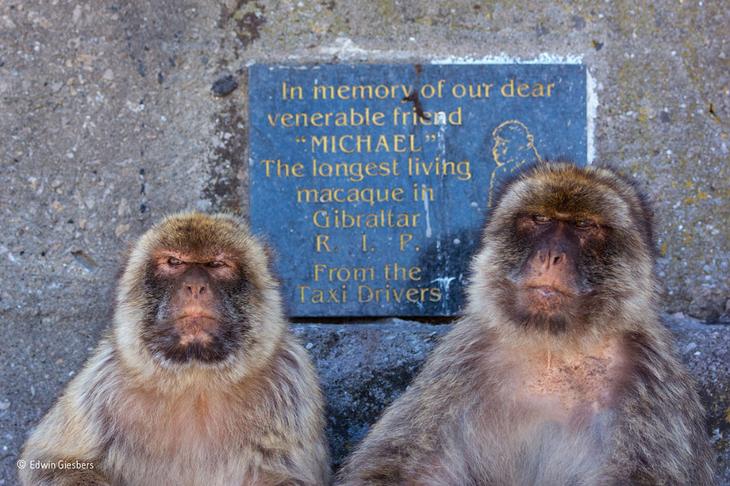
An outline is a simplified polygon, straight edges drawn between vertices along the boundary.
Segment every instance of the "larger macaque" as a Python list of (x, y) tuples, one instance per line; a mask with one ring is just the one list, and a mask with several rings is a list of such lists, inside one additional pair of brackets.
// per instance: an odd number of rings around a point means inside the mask
[(653, 240), (650, 213), (634, 187), (612, 171), (594, 167), (583, 169), (567, 164), (540, 164), (506, 187), (485, 230), (482, 250), (474, 259), (465, 315), (436, 349), (413, 384), (385, 413), (350, 459), (339, 476), (341, 485), (480, 485), (713, 485), (712, 458), (704, 426), (704, 413), (692, 381), (675, 354), (668, 331), (661, 325), (657, 313), (657, 286), (653, 271)]
[(23, 455), (29, 466), (20, 472), (23, 485), (88, 485), (217, 486), (322, 485), (328, 483), (329, 463), (324, 429), (323, 402), (316, 375), (307, 354), (286, 328), (277, 284), (269, 274), (267, 258), (261, 246), (236, 219), (228, 216), (191, 213), (169, 217), (139, 239), (126, 264), (118, 288), (112, 330), (27, 441)]

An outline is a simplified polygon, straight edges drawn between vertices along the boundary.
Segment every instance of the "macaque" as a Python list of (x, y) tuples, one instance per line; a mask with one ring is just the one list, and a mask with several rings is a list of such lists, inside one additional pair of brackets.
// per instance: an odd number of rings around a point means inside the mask
[(208, 215), (192, 212), (168, 217), (141, 237), (131, 250), (118, 285), (112, 326), (80, 373), (70, 382), (60, 398), (29, 437), (21, 457), (30, 465), (20, 472), (23, 485), (273, 486), (278, 485), (318, 486), (328, 484), (329, 465), (324, 426), (323, 401), (316, 373), (306, 353), (289, 331), (283, 312), (277, 281), (272, 278), (264, 248), (235, 217), (224, 215)]
[(541, 163), (505, 185), (485, 229), (481, 250), (473, 260), (465, 314), (436, 348), (411, 386), (389, 407), (339, 473), (340, 485), (428, 485), (451, 486), (518, 485), (713, 485), (712, 457), (704, 421), (704, 412), (693, 381), (675, 353), (670, 335), (660, 322), (657, 309), (658, 287), (654, 274), (654, 243), (650, 209), (633, 185), (610, 169), (595, 167), (581, 168), (565, 163)]

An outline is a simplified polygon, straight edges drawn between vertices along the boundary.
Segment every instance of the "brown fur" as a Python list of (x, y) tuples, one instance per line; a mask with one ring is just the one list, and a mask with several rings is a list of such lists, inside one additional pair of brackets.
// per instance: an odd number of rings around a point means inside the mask
[[(636, 189), (613, 171), (594, 167), (581, 169), (569, 164), (541, 164), (507, 186), (485, 230), (482, 251), (474, 258), (466, 313), (437, 347), (410, 388), (390, 406), (340, 472), (340, 485), (623, 485), (628, 484), (713, 485), (712, 459), (704, 425), (704, 413), (692, 380), (673, 351), (670, 335), (660, 323), (657, 312), (657, 286), (653, 272), (653, 248), (650, 212)], [(597, 218), (600, 224), (600, 250), (585, 256), (592, 290), (560, 327), (517, 315), (512, 307), (517, 289), (508, 275), (524, 261), (523, 242), (513, 239), (517, 220), (523, 214)]]
[[(287, 329), (277, 284), (268, 271), (268, 262), (261, 246), (236, 219), (223, 215), (207, 216), (195, 212), (169, 217), (138, 240), (128, 260), (119, 285), (112, 328), (78, 376), (71, 381), (62, 396), (30, 436), (22, 456), (29, 462), (79, 461), (93, 463), (93, 472), (26, 469), (20, 472), (23, 485), (219, 485), (322, 485), (328, 482), (329, 469), (321, 392), (310, 358)], [(234, 254), (248, 287), (239, 304), (245, 315), (245, 332), (239, 333), (224, 360), (213, 362), (172, 362), (160, 356), (145, 344), (143, 322), (150, 304), (144, 274), (156, 252), (162, 249), (191, 253), (201, 258), (223, 252)]]

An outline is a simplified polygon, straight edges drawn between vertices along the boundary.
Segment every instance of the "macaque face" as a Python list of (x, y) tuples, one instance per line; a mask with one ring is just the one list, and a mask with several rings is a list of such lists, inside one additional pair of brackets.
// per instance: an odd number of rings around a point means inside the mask
[[(651, 232), (647, 216), (639, 211), (633, 211), (628, 187), (621, 186), (599, 172), (589, 177), (567, 167), (550, 168), (549, 164), (510, 186), (496, 207), (492, 222), (487, 226), (487, 240), (494, 250), (489, 279), (495, 289), (502, 308), (516, 323), (557, 332), (569, 331), (571, 327), (591, 324), (599, 311), (604, 313), (626, 301), (629, 293), (636, 291), (637, 285), (626, 286), (625, 282), (644, 282), (651, 268), (646, 255), (650, 254)], [(633, 206), (640, 207), (635, 200)]]
[(143, 332), (143, 339), (154, 355), (160, 355), (166, 359), (177, 362), (196, 360), (204, 362), (220, 362), (241, 345), (247, 329), (245, 312), (248, 288), (244, 273), (232, 256), (224, 252), (209, 253), (204, 251), (194, 252), (163, 248), (153, 253), (148, 264), (145, 281), (146, 290), (152, 301)]
[(579, 216), (563, 213), (550, 212), (522, 214), (515, 219), (514, 236), (519, 242), (522, 254), (521, 264), (514, 268), (511, 274), (516, 288), (514, 309), (520, 319), (543, 323), (552, 328), (559, 328), (563, 323), (580, 314), (586, 306), (586, 301), (597, 288), (601, 279), (601, 272), (596, 270), (601, 264), (597, 255), (601, 252), (609, 230), (598, 223), (597, 218), (589, 216)]

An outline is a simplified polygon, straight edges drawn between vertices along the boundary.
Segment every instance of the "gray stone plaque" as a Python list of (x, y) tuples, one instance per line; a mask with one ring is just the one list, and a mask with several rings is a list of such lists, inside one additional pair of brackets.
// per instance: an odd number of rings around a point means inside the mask
[(289, 313), (295, 316), (450, 316), (460, 311), (470, 258), (476, 249), (499, 183), (536, 161), (565, 157), (584, 165), (587, 158), (587, 104), (585, 67), (577, 64), (485, 64), (435, 65), (328, 65), (284, 66), (254, 65), (249, 68), (250, 127), (250, 203), (252, 228), (265, 236), (277, 255), (276, 263)]

